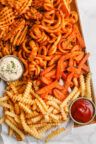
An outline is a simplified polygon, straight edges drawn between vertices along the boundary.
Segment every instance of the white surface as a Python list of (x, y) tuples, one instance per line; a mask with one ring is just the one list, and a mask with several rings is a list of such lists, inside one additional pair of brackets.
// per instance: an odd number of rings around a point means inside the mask
[(90, 56), (89, 62), (92, 74), (94, 85), (94, 90), (95, 92), (96, 84), (96, 65), (95, 67), (96, 63), (96, 49), (95, 51), (96, 47), (96, 0), (77, 0), (78, 5), (80, 13), (81, 22), (83, 30), (84, 37), (86, 45), (87, 51), (89, 51), (91, 55)]
[[(96, 83), (96, 66), (95, 68), (96, 60), (96, 29), (96, 0), (77, 0), (79, 8), (81, 20), (82, 25), (83, 29), (84, 36), (86, 44), (87, 50), (88, 51), (91, 53), (90, 62), (89, 60), (92, 73), (92, 75), (94, 83), (94, 89), (95, 91)], [(78, 128), (74, 129), (73, 130), (68, 136), (62, 138), (61, 141), (51, 142), (47, 144), (96, 144), (96, 125), (94, 124), (95, 125), (91, 125)], [(4, 141), (5, 141), (6, 144), (10, 144), (12, 143), (8, 142), (8, 138), (6, 137)], [(36, 142), (29, 142), (29, 144), (37, 144)], [(24, 142), (20, 142), (20, 144), (25, 144)], [(40, 141), (38, 144), (41, 144)], [(17, 144), (19, 143), (15, 143), (13, 144)], [(6, 141), (7, 139), (7, 143)]]

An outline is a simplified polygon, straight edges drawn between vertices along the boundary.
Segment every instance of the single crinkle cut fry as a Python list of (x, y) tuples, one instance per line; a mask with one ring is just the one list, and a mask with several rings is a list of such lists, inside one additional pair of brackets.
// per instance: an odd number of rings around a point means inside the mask
[(25, 137), (26, 136), (22, 133), (24, 132), (22, 132), (14, 125), (7, 119), (5, 119), (5, 123), (12, 129), (20, 136), (23, 141)]
[(78, 90), (78, 89), (79, 88), (75, 87), (65, 100), (63, 102), (61, 105), (61, 107), (64, 107), (66, 104), (67, 106), (67, 104), (74, 96)]
[(38, 139), (42, 138), (41, 137), (40, 134), (39, 134), (34, 126), (30, 128), (27, 124), (25, 120), (25, 117), (23, 111), (20, 116), (22, 125), (25, 131), (26, 132), (27, 132), (31, 135)]
[(80, 88), (81, 96), (84, 97), (85, 95), (85, 82), (84, 75), (81, 75), (80, 78)]
[(67, 116), (66, 112), (65, 112), (63, 107), (61, 107), (60, 112), (61, 110), (62, 117), (64, 121), (67, 120)]
[[(32, 113), (31, 114), (27, 113), (25, 116), (27, 120), (28, 119), (38, 116), (40, 114), (36, 111), (32, 111)], [(33, 109), (32, 108), (32, 110), (33, 110)]]
[(49, 107), (47, 112), (44, 117), (45, 117), (45, 119), (47, 122), (50, 121), (50, 117), (49, 119), (50, 112), (51, 114), (54, 108), (52, 106), (50, 107)]
[(19, 103), (20, 108), (26, 112), (27, 113), (31, 114), (32, 112), (27, 106), (20, 102)]
[(52, 120), (56, 122), (57, 121), (59, 121), (59, 117), (56, 115), (51, 113), (49, 116), (53, 119)]
[(20, 113), (20, 108), (18, 104), (16, 102), (14, 106), (14, 111), (16, 115), (19, 115)]
[(77, 99), (80, 95), (80, 91), (79, 89), (72, 99), (73, 100)]
[(15, 103), (15, 98), (13, 96), (12, 90), (11, 92), (7, 90), (6, 93), (6, 94), (12, 101), (12, 98)]
[(30, 94), (32, 86), (32, 82), (29, 81), (24, 92), (23, 97), (28, 98), (29, 93)]
[(37, 98), (40, 102), (45, 110), (46, 112), (48, 110), (47, 106), (43, 100), (38, 96)]
[(47, 106), (43, 100), (42, 100), (38, 94), (36, 94), (31, 88), (31, 93), (39, 100), (46, 112), (48, 110)]
[(47, 114), (46, 113), (46, 112), (43, 107), (39, 101), (40, 100), (35, 99), (37, 100), (35, 100), (38, 107), (43, 115)]
[(38, 129), (36, 130), (38, 130), (43, 127), (47, 125), (47, 123), (38, 123), (30, 125), (30, 128), (34, 126)]
[(86, 77), (86, 98), (87, 98), (91, 100), (92, 100), (92, 93), (91, 80), (91, 73), (88, 73)]
[(45, 98), (45, 99), (55, 101), (58, 105), (61, 104), (61, 101), (50, 95), (47, 95)]
[(66, 129), (62, 128), (64, 127), (60, 128), (51, 132), (47, 137), (45, 141), (48, 142), (48, 141), (56, 136), (57, 136)]
[(60, 108), (57, 104), (57, 103), (54, 102), (56, 101), (48, 101), (47, 104), (52, 106), (53, 107), (58, 110), (60, 110)]
[(35, 117), (27, 120), (27, 122), (29, 125), (32, 124), (37, 123), (44, 117), (41, 115), (39, 115)]

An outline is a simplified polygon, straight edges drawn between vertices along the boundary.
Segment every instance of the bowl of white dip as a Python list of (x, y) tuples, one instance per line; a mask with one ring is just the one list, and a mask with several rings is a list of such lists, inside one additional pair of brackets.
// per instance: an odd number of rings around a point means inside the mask
[(10, 82), (8, 81), (13, 81), (17, 80), (21, 78), (24, 71), (24, 67), (22, 62), (18, 59), (18, 57), (11, 55), (6, 55), (8, 56), (4, 56), (4, 57), (0, 59), (0, 78), (5, 81)]

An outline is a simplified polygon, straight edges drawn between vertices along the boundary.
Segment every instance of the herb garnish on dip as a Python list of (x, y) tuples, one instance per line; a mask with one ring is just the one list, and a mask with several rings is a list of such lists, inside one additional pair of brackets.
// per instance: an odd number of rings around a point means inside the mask
[(17, 57), (9, 55), (10, 56), (7, 56), (3, 57), (0, 61), (0, 75), (1, 79), (5, 80), (6, 81), (13, 81), (18, 79), (22, 76), (23, 72), (23, 65), (22, 64)]

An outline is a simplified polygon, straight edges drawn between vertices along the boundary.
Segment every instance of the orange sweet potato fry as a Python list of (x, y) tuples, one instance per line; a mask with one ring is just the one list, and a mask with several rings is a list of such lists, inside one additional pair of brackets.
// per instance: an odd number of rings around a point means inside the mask
[(79, 75), (81, 74), (81, 70), (78, 68), (73, 67), (69, 67), (67, 70), (70, 72), (72, 72)]
[[(66, 63), (65, 62), (64, 64), (64, 60), (66, 56), (62, 56), (58, 62), (57, 66), (56, 77), (58, 81), (62, 75), (62, 71), (63, 72), (65, 67), (66, 67)], [(63, 65), (65, 64), (65, 66)]]
[(57, 89), (61, 90), (65, 87), (62, 86), (58, 83), (56, 87)]
[(72, 73), (70, 73), (67, 77), (66, 81), (65, 82), (64, 89), (62, 91), (64, 94), (67, 90), (68, 92), (68, 89), (72, 83), (72, 79), (74, 75), (73, 71)]
[(53, 66), (48, 67), (44, 70), (41, 72), (41, 76), (45, 75), (46, 74), (51, 71), (54, 67), (56, 65), (51, 65)]
[(44, 75), (48, 78), (52, 78), (51, 77), (55, 76), (56, 70), (54, 68), (53, 70), (46, 74)]
[(50, 84), (44, 87), (37, 91), (37, 93), (41, 95), (41, 94), (48, 93), (52, 90), (52, 89), (57, 87), (58, 83), (59, 82), (55, 81)]
[(85, 72), (89, 72), (90, 71), (89, 66), (88, 67), (85, 63), (82, 68)]
[(78, 68), (81, 69), (87, 61), (90, 54), (88, 52), (80, 62)]
[(42, 82), (48, 85), (49, 84), (52, 82), (51, 79), (44, 76), (42, 76), (41, 79)]
[(61, 56), (61, 54), (56, 54), (56, 56), (55, 54), (51, 60), (48, 65), (50, 66), (56, 63), (57, 61)]
[(66, 97), (67, 96), (63, 94), (60, 90), (56, 89), (54, 89), (53, 92), (54, 96), (61, 101), (65, 99)]

